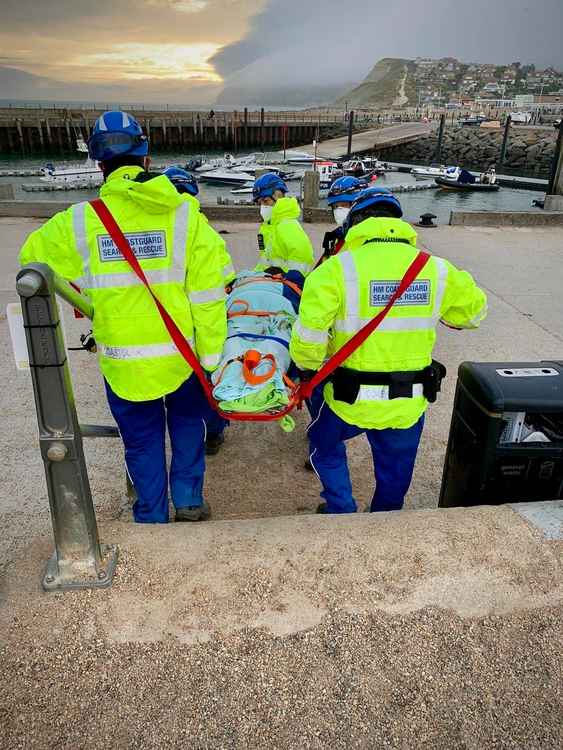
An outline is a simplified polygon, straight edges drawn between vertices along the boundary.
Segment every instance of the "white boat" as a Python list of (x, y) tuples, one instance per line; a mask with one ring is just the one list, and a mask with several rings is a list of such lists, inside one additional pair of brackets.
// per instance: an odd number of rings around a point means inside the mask
[[(101, 185), (103, 181), (103, 175), (96, 162), (87, 157), (86, 161), (81, 164), (77, 164), (58, 167), (50, 163), (41, 169), (41, 175), (40, 180), (47, 183), (66, 185), (72, 185), (76, 183), (93, 187)], [(88, 149), (86, 144), (81, 138), (77, 142), (77, 150), (81, 153), (88, 153)]]
[(300, 165), (307, 166), (312, 165), (315, 161), (315, 157), (307, 152), (293, 151), (286, 151), (285, 162), (292, 165)]
[(344, 173), (358, 177), (375, 174), (380, 175), (386, 174), (387, 166), (374, 157), (365, 157), (363, 158), (355, 158), (348, 161), (344, 162), (342, 166)]
[(242, 161), (237, 159), (230, 153), (225, 153), (223, 157), (212, 159), (208, 159), (194, 169), (195, 173), (205, 173), (220, 169), (231, 169), (240, 165)]
[(254, 183), (254, 175), (248, 172), (240, 172), (223, 168), (221, 169), (210, 170), (200, 174), (198, 179), (201, 181), (216, 185), (237, 186), (241, 187), (250, 182)]
[(446, 165), (431, 165), (427, 167), (416, 167), (411, 169), (411, 173), (415, 179), (420, 180), (434, 179), (436, 177), (446, 177), (447, 168)]
[(234, 188), (229, 191), (233, 194), (252, 194), (253, 192), (253, 182), (250, 182), (245, 184), (241, 187)]
[(323, 190), (329, 188), (332, 183), (337, 177), (342, 176), (342, 170), (337, 163), (329, 161), (317, 161), (315, 165), (315, 171), (319, 172), (320, 180), (320, 189)]

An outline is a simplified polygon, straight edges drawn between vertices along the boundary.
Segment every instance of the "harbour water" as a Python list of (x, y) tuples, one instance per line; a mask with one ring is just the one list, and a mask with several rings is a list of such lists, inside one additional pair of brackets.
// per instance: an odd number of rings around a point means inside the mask
[[(436, 214), (438, 223), (448, 223), (451, 211), (535, 211), (539, 210), (532, 207), (532, 200), (543, 199), (543, 193), (531, 190), (502, 188), (497, 193), (459, 193), (434, 189), (401, 193), (399, 197), (407, 220), (417, 220), (421, 213), (430, 212)], [(11, 183), (14, 187), (16, 200), (51, 201), (65, 201), (74, 202), (90, 199), (96, 195), (96, 190), (79, 190), (29, 193), (23, 190), (23, 185), (36, 184), (40, 183), (39, 177), (0, 177), (0, 184)], [(234, 200), (250, 200), (249, 195), (232, 195), (229, 187), (220, 187), (200, 183), (200, 200), (203, 205), (216, 205), (218, 197), (227, 198)], [(394, 186), (414, 186), (418, 184), (411, 175), (397, 172), (390, 172), (378, 179), (376, 184), (384, 186), (393, 190)], [(43, 167), (46, 161), (42, 159), (5, 159), (0, 159), (0, 171), (13, 169), (22, 170)], [(161, 155), (157, 153), (153, 156), (155, 163), (171, 165), (175, 164), (184, 165), (196, 154), (186, 152), (182, 153)], [(80, 162), (81, 157), (78, 153), (76, 158), (66, 160), (51, 158), (51, 162), (56, 165)], [(300, 181), (289, 182), (290, 192), (297, 196), (300, 191)], [(209, 153), (209, 157), (221, 155)], [(327, 205), (323, 199), (320, 205)]]

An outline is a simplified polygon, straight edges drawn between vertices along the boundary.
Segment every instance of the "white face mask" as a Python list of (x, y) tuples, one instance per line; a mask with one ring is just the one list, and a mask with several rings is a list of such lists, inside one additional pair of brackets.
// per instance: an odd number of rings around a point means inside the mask
[(342, 226), (348, 215), (350, 210), (349, 208), (338, 207), (333, 210), (334, 219), (338, 226)]
[(260, 208), (260, 212), (262, 219), (266, 222), (270, 220), (272, 215), (273, 206), (267, 205), (261, 205)]

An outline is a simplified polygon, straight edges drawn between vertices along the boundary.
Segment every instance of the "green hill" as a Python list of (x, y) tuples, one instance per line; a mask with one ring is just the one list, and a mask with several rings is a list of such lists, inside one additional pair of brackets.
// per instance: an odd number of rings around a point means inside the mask
[(393, 58), (385, 58), (377, 62), (363, 82), (342, 96), (335, 102), (336, 106), (343, 106), (347, 103), (348, 107), (369, 106), (388, 106), (412, 103), (415, 98), (415, 89), (412, 74), (415, 67), (412, 60)]

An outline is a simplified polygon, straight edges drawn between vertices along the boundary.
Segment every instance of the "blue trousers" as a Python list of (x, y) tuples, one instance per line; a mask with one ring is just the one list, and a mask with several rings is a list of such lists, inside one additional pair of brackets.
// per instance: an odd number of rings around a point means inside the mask
[(347, 423), (335, 414), (324, 400), (315, 392), (310, 406), (314, 416), (308, 430), (311, 451), (310, 460), (323, 488), (320, 495), (326, 500), (328, 513), (356, 513), (357, 505), (353, 496), (344, 442), (361, 434), (366, 433), (372, 452), (376, 485), (370, 508), (371, 512), (400, 510), (411, 482), (417, 452), (423, 428), (424, 416), (410, 429), (366, 429)]
[(114, 393), (106, 381), (106, 391), (110, 410), (118, 426), (125, 448), (125, 460), (128, 472), (137, 495), (133, 508), (134, 520), (140, 523), (168, 523), (168, 480), (165, 449), (165, 433), (167, 424), (172, 450), (170, 473), (170, 487), (172, 502), (176, 508), (201, 505), (205, 467), (205, 456), (206, 418), (209, 412), (209, 407), (197, 377), (193, 375), (175, 391), (155, 400), (136, 402), (125, 400)]

